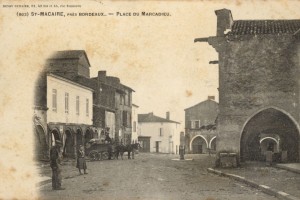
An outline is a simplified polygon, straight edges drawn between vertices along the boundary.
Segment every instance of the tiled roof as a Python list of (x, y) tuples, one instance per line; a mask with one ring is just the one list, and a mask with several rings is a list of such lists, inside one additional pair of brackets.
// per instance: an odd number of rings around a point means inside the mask
[(166, 119), (167, 118), (163, 118), (156, 116), (152, 113), (147, 113), (149, 114), (138, 114), (138, 122), (156, 122), (165, 123), (163, 122), (171, 123), (175, 123), (179, 124), (179, 122), (174, 121)]
[(237, 20), (233, 22), (233, 24), (231, 30), (228, 34), (231, 35), (247, 35), (266, 34), (293, 34), (299, 30), (300, 28), (300, 20)]
[(88, 63), (90, 65), (86, 52), (83, 50), (66, 50), (64, 51), (58, 51), (54, 52), (54, 54), (48, 59), (73, 59), (78, 58), (83, 55), (85, 56)]
[(211, 102), (218, 105), (219, 104), (215, 101), (211, 99), (207, 99), (207, 100), (201, 102), (197, 104), (192, 106), (185, 109), (184, 108), (185, 111), (190, 109), (194, 109), (193, 108), (198, 106), (202, 104), (208, 104), (206, 103)]
[(70, 81), (74, 83), (88, 88), (92, 90), (94, 90), (94, 88), (91, 81), (89, 81), (91, 80), (85, 77), (79, 76), (75, 77), (77, 78), (72, 79), (69, 77), (65, 76), (61, 73), (51, 72), (52, 73), (48, 73), (48, 75), (56, 76), (58, 78), (62, 78), (66, 80), (66, 81)]
[(97, 87), (97, 82), (95, 80), (87, 78), (83, 76), (79, 76), (79, 75), (75, 77), (73, 81), (74, 81), (85, 86), (90, 88), (94, 90), (98, 89), (97, 88), (96, 85)]
[(133, 89), (123, 84), (121, 84), (121, 86), (130, 90), (134, 92), (135, 92)]

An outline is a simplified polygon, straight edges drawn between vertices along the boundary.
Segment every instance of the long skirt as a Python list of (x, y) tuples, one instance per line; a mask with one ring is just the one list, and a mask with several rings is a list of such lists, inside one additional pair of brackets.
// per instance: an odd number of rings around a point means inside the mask
[(55, 189), (59, 189), (61, 186), (62, 178), (61, 174), (61, 170), (60, 167), (54, 167), (56, 168), (52, 168), (52, 188)]
[(77, 163), (76, 167), (79, 169), (85, 169), (83, 170), (87, 169), (87, 165), (86, 164), (85, 158), (79, 158), (77, 159)]

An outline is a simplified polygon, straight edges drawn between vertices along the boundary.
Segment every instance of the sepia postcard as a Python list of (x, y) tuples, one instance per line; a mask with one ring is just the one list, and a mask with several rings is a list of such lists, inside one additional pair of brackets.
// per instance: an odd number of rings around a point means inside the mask
[(171, 199), (200, 200), (251, 199), (300, 199), (300, 11), (300, 1), (294, 0), (198, 0), (184, 1), (168, 0), (122, 1), (87, 0), (0, 0), (0, 91), (0, 154), (0, 199)]

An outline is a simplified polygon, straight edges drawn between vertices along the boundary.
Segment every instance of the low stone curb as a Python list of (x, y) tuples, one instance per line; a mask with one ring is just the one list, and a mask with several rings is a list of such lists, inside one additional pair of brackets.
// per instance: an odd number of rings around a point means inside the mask
[(221, 172), (223, 171), (216, 170), (212, 168), (208, 168), (207, 171), (211, 173), (230, 178), (237, 181), (244, 183), (252, 187), (259, 189), (265, 193), (276, 197), (283, 200), (300, 200), (300, 199), (296, 197), (281, 191), (277, 191), (273, 189), (268, 186), (264, 185), (260, 185), (252, 181), (248, 180), (244, 177), (232, 174)]
[(274, 167), (281, 169), (282, 169), (293, 172), (299, 174), (300, 174), (300, 170), (295, 169), (287, 167), (288, 166), (275, 165)]

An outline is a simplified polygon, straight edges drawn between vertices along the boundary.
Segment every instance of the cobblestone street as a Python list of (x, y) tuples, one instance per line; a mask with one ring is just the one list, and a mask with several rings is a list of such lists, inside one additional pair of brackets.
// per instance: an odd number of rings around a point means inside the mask
[[(63, 172), (63, 186), (67, 190), (57, 191), (53, 191), (50, 183), (40, 187), (41, 194), (41, 199), (182, 199), (219, 200), (245, 199), (258, 200), (267, 199), (271, 200), (276, 198), (263, 193), (263, 192), (227, 178), (214, 175), (207, 172), (207, 168), (213, 166), (214, 157), (206, 155), (186, 155), (186, 157), (195, 159), (191, 161), (181, 161), (171, 160), (179, 156), (164, 154), (145, 154), (141, 153), (136, 155), (135, 160), (129, 160), (126, 158), (122, 160), (87, 162), (89, 174), (79, 176), (74, 162), (70, 161), (62, 166)], [(51, 174), (50, 167), (44, 167), (43, 174), (50, 176)]]

